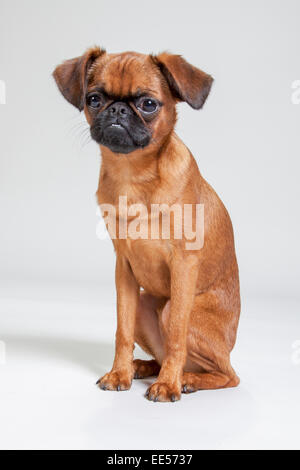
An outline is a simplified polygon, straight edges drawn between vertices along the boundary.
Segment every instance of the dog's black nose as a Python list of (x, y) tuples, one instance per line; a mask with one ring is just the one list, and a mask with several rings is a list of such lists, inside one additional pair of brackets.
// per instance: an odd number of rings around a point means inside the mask
[(123, 102), (114, 102), (109, 108), (109, 112), (111, 116), (118, 117), (124, 117), (130, 113), (130, 109), (128, 105)]

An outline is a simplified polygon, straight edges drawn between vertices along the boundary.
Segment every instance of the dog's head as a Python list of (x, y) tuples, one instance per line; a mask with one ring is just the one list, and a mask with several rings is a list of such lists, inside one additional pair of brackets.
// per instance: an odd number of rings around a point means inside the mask
[(98, 143), (109, 148), (114, 153), (126, 154), (149, 146), (160, 147), (175, 126), (176, 114), (175, 106), (178, 101), (185, 101), (195, 109), (201, 109), (209, 93), (213, 81), (212, 77), (186, 62), (181, 56), (165, 53), (155, 56), (129, 52), (117, 54), (109, 54), (99, 48), (91, 48), (84, 55), (64, 62), (55, 69), (53, 76), (63, 96), (80, 111), (84, 110), (90, 129), (92, 138)]

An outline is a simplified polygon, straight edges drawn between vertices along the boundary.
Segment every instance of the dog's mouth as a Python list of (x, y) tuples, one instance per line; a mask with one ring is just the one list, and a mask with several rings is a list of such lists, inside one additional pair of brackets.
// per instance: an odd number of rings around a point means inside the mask
[(103, 126), (99, 123), (95, 122), (91, 127), (90, 131), (91, 133), (91, 137), (99, 144), (108, 147), (112, 152), (116, 153), (127, 154), (144, 147), (149, 144), (151, 137), (150, 133), (144, 130), (132, 129), (132, 130), (119, 122), (110, 122)]
[(133, 143), (134, 141), (129, 130), (130, 129), (127, 129), (126, 125), (124, 125), (119, 122), (112, 122), (114, 123), (110, 123), (104, 128), (104, 132), (115, 132), (117, 137), (119, 135), (121, 138), (122, 133), (127, 133), (128, 137), (130, 138)]

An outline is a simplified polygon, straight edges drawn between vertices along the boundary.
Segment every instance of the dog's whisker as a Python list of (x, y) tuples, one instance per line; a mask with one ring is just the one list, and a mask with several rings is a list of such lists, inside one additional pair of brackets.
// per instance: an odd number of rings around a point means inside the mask
[(81, 148), (83, 148), (91, 142), (92, 140), (90, 136), (87, 136), (87, 137), (83, 143), (81, 144)]
[[(81, 148), (82, 148), (90, 141), (86, 139), (89, 137), (90, 132), (90, 128), (88, 124), (86, 122), (82, 121), (78, 123), (77, 123), (69, 130), (69, 134), (73, 136), (76, 140), (78, 139), (81, 144)], [(82, 140), (84, 140), (84, 142), (82, 145)]]

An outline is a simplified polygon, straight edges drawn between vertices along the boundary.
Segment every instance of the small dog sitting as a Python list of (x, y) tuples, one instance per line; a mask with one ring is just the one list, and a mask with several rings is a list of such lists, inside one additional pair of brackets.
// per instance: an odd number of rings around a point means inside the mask
[[(185, 101), (194, 109), (202, 108), (210, 91), (213, 80), (211, 76), (186, 62), (181, 56), (164, 53), (155, 56), (129, 52), (110, 54), (99, 48), (91, 48), (84, 55), (64, 62), (56, 68), (53, 75), (61, 93), (73, 105), (85, 113), (92, 137), (100, 146), (102, 161), (97, 197), (100, 206), (114, 208), (115, 225), (110, 216), (105, 220), (112, 238), (116, 254), (117, 323), (115, 359), (111, 370), (97, 382), (102, 390), (129, 390), (133, 379), (157, 375), (157, 379), (146, 392), (147, 399), (154, 401), (177, 401), (182, 394), (204, 389), (214, 389), (237, 386), (240, 380), (230, 364), (230, 353), (235, 343), (240, 311), (239, 278), (231, 220), (221, 200), (201, 175), (190, 151), (174, 132), (177, 102)], [(129, 224), (134, 220), (131, 208), (137, 205), (145, 208), (151, 216), (139, 218), (145, 232), (155, 224), (158, 228), (153, 236), (139, 237), (129, 233)], [(194, 243), (192, 238), (186, 235), (185, 217), (179, 217), (181, 211), (190, 215), (194, 242), (202, 229), (203, 243)], [(147, 361), (133, 360), (133, 352), (135, 342), (154, 359)], [(204, 224), (201, 229), (197, 222), (198, 207), (204, 210)], [(169, 237), (162, 233), (165, 219), (169, 220)], [(126, 205), (119, 203), (121, 198), (126, 199)], [(159, 211), (149, 211), (159, 206)]]

